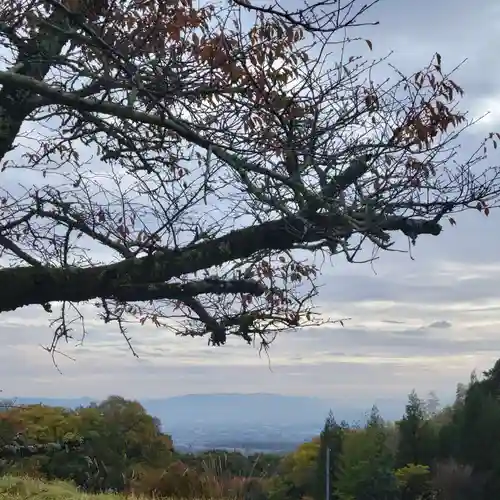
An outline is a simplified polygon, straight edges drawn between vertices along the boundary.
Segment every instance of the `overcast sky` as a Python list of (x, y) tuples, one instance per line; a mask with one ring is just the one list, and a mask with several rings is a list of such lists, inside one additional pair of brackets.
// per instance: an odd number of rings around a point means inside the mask
[[(82, 347), (60, 346), (74, 361), (58, 356), (62, 375), (55, 369), (51, 359), (40, 347), (51, 339), (46, 313), (35, 307), (1, 315), (0, 386), (6, 395), (52, 397), (89, 396), (99, 398), (112, 393), (137, 398), (161, 397), (189, 393), (228, 392), (270, 392), (320, 396), (343, 404), (370, 405), (378, 398), (403, 401), (413, 387), (423, 395), (433, 389), (445, 401), (452, 397), (457, 382), (467, 380), (471, 371), (487, 369), (500, 355), (500, 255), (499, 215), (495, 211), (487, 218), (477, 213), (457, 217), (457, 227), (448, 227), (442, 236), (421, 238), (413, 251), (414, 261), (406, 254), (383, 254), (374, 265), (348, 265), (339, 256), (320, 278), (323, 286), (318, 304), (332, 318), (351, 317), (344, 327), (330, 327), (282, 335), (271, 348), (270, 361), (253, 347), (233, 341), (223, 348), (208, 348), (205, 340), (174, 338), (150, 326), (129, 328), (139, 359), (132, 357), (118, 332), (94, 319), (95, 311), (89, 306), (87, 319), (88, 337)], [(380, 26), (366, 29), (366, 37), (373, 41), (375, 54), (383, 55), (394, 49), (391, 62), (405, 71), (416, 70), (438, 50), (447, 69), (469, 58), (455, 78), (467, 93), (465, 104), (475, 117), (491, 110), (491, 115), (464, 138), (464, 142), (477, 143), (489, 131), (500, 130), (500, 58), (497, 54), (500, 40), (500, 5), (497, 0), (468, 1), (464, 0), (382, 0), (366, 18), (381, 20)], [(500, 163), (499, 155), (490, 157), (490, 164)]]

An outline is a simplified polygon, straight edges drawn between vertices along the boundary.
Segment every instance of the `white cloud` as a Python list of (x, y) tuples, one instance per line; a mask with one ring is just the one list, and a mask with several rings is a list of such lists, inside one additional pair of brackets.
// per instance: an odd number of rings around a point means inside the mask
[[(497, 334), (500, 324), (500, 298), (496, 288), (500, 274), (499, 265), (467, 265), (470, 296), (460, 299), (442, 294), (441, 301), (426, 296), (426, 289), (440, 284), (453, 293), (463, 282), (458, 262), (430, 265), (417, 282), (404, 284), (407, 274), (402, 267), (393, 268), (386, 262), (376, 276), (367, 274), (356, 286), (372, 291), (368, 297), (357, 300), (354, 294), (344, 301), (328, 303), (328, 298), (339, 295), (332, 288), (349, 289), (350, 275), (332, 276), (330, 284), (323, 294), (322, 310), (330, 315), (352, 316), (345, 326), (326, 327), (283, 334), (272, 347), (269, 360), (264, 356), (259, 357), (256, 349), (234, 340), (222, 349), (208, 347), (204, 339), (179, 338), (151, 326), (131, 326), (129, 332), (140, 359), (133, 358), (120, 334), (114, 328), (95, 320), (90, 305), (87, 312), (89, 334), (82, 347), (61, 346), (64, 353), (77, 359), (73, 361), (60, 355), (56, 357), (63, 375), (55, 370), (50, 357), (37, 345), (50, 340), (47, 316), (41, 309), (25, 309), (4, 315), (0, 335), (5, 348), (0, 355), (0, 378), (4, 391), (14, 395), (63, 396), (86, 395), (102, 397), (110, 393), (119, 393), (132, 397), (155, 397), (196, 392), (255, 392), (259, 391), (317, 395), (337, 400), (354, 401), (369, 406), (375, 397), (403, 399), (413, 386), (423, 393), (433, 388), (446, 398), (452, 397), (456, 382), (466, 380), (474, 368), (485, 369), (492, 364), (500, 348)], [(474, 298), (474, 282), (478, 280), (493, 293), (488, 300)], [(432, 328), (435, 322), (447, 322), (448, 328)], [(385, 294), (383, 299), (377, 299), (377, 293)]]
[(478, 117), (485, 116), (479, 123), (478, 126), (488, 132), (496, 130), (500, 125), (500, 93), (495, 95), (479, 98), (474, 102), (471, 110), (474, 116)]
[[(116, 328), (102, 323), (91, 306), (85, 306), (88, 335), (82, 347), (61, 344), (62, 351), (77, 360), (56, 356), (63, 375), (57, 372), (50, 357), (39, 345), (50, 343), (49, 317), (40, 307), (25, 308), (1, 316), (0, 387), (7, 394), (21, 396), (105, 396), (113, 392), (132, 397), (158, 397), (186, 393), (229, 392), (279, 392), (287, 394), (306, 394), (359, 402), (368, 407), (376, 398), (395, 398), (402, 401), (413, 387), (423, 393), (431, 389), (450, 398), (458, 381), (466, 381), (471, 370), (488, 368), (500, 354), (500, 280), (498, 214), (494, 213), (488, 218), (476, 213), (457, 217), (458, 227), (446, 227), (443, 236), (423, 238), (412, 251), (415, 261), (406, 254), (388, 253), (375, 263), (375, 275), (370, 266), (346, 264), (341, 255), (333, 260), (333, 267), (326, 267), (321, 280), (324, 284), (318, 304), (323, 313), (334, 318), (351, 317), (344, 327), (326, 327), (282, 335), (271, 349), (271, 366), (265, 355), (259, 357), (257, 349), (235, 341), (220, 349), (208, 347), (205, 339), (179, 338), (151, 326), (130, 326), (129, 332), (140, 359), (134, 358)], [(395, 65), (416, 69), (427, 62), (436, 50), (452, 65), (467, 56), (471, 59), (457, 77), (458, 84), (463, 78), (472, 114), (476, 116), (491, 111), (478, 130), (482, 133), (500, 124), (500, 73), (494, 41), (498, 38), (498, 4), (492, 0), (483, 1), (480, 9), (472, 2), (445, 0), (438, 2), (427, 0), (411, 6), (396, 0), (386, 0), (377, 7), (383, 26), (366, 29), (365, 37), (371, 39), (380, 55), (395, 48)], [(1, 173), (3, 185), (32, 181), (31, 174), (9, 171)], [(407, 241), (402, 238), (398, 247), (407, 249)], [(491, 161), (498, 163), (498, 153)]]

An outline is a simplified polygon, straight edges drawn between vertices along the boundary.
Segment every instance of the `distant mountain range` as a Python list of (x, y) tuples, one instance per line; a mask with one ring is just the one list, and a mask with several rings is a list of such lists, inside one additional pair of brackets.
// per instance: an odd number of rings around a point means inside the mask
[[(345, 420), (350, 423), (357, 422), (362, 423), (365, 419), (368, 408), (338, 406), (320, 398), (261, 393), (249, 394), (231, 393), (233, 394), (196, 394), (157, 399), (138, 399), (150, 414), (160, 419), (164, 431), (171, 434), (178, 449), (197, 451), (216, 448), (237, 449), (248, 452), (264, 451), (285, 452), (319, 433), (331, 407), (337, 420)], [(47, 405), (74, 408), (87, 405), (96, 399), (87, 397), (77, 398), (16, 398), (17, 404), (29, 404), (42, 403)], [(397, 418), (402, 412), (402, 404), (386, 403), (381, 410), (386, 418)]]

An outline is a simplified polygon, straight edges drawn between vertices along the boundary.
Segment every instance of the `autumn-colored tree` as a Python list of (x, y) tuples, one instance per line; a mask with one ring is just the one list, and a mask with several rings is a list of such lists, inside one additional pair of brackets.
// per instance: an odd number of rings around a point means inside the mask
[[(19, 405), (13, 404), (0, 413), (0, 427), (1, 431), (0, 452), (0, 458), (3, 472), (14, 471), (49, 477), (59, 477), (72, 478), (78, 463), (75, 459), (81, 451), (81, 441), (78, 435), (78, 419), (71, 410), (60, 407), (45, 406), (41, 404), (27, 405)], [(74, 452), (79, 452), (75, 455), (68, 456)]]
[(61, 441), (69, 435), (75, 435), (78, 431), (79, 421), (78, 417), (71, 410), (61, 407), (50, 406), (41, 404), (14, 406), (0, 416), (7, 420), (18, 423), (16, 424), (18, 439), (26, 444), (38, 443), (39, 444)]
[(429, 466), (409, 463), (404, 467), (397, 469), (395, 473), (401, 493), (401, 500), (421, 500), (425, 498), (427, 493), (427, 498), (432, 498), (431, 472)]
[[(190, 0), (4, 0), (0, 7), (2, 50), (0, 113), (1, 208), (0, 213), (0, 312), (37, 304), (50, 311), (57, 305), (54, 342), (72, 333), (72, 320), (81, 319), (77, 304), (94, 300), (104, 321), (117, 323), (124, 333), (123, 322), (131, 318), (165, 326), (182, 335), (208, 336), (213, 345), (224, 344), (228, 335), (236, 335), (248, 342), (259, 335), (266, 346), (279, 330), (322, 321), (311, 313), (311, 299), (316, 293), (314, 255), (321, 251), (357, 262), (364, 244), (386, 251), (394, 246), (393, 233), (400, 233), (414, 243), (420, 235), (441, 235), (443, 220), (464, 209), (477, 209), (487, 215), (496, 202), (499, 190), (499, 171), (476, 165), (484, 156), (482, 149), (470, 158), (457, 158), (457, 135), (470, 124), (457, 106), (463, 92), (448, 73), (439, 53), (420, 72), (377, 81), (370, 69), (384, 62), (370, 60), (371, 41), (343, 39), (346, 30), (366, 23), (367, 7), (352, 0), (322, 0), (294, 8), (285, 1), (266, 4), (251, 0), (197, 3)], [(342, 52), (328, 49), (338, 41), (346, 44)]]
[(171, 437), (161, 432), (159, 421), (147, 413), (139, 403), (114, 396), (98, 404), (93, 404), (73, 410), (42, 405), (26, 405), (14, 406), (0, 414), (1, 429), (0, 458), (10, 461), (3, 470), (13, 470), (39, 474), (49, 479), (69, 479), (88, 490), (99, 491), (111, 488), (122, 491), (130, 486), (132, 479), (142, 475), (152, 475), (154, 470), (162, 471), (172, 463), (173, 447)]
[(272, 500), (294, 499), (299, 500), (305, 497), (312, 498), (316, 490), (316, 486), (318, 455), (320, 447), (319, 440), (316, 439), (302, 444), (293, 452), (285, 456), (282, 461), (278, 470), (278, 475), (274, 478), (269, 487), (270, 491), (269, 493)]
[(203, 478), (198, 474), (196, 470), (189, 467), (179, 459), (163, 470), (157, 469), (158, 470), (143, 471), (135, 478), (131, 481), (131, 491), (136, 494), (152, 494), (155, 496), (181, 498), (201, 498), (203, 495)]

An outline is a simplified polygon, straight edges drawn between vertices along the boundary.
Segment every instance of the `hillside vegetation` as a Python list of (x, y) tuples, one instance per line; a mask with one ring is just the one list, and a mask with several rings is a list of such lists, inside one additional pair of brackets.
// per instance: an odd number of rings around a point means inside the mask
[(365, 425), (336, 421), (333, 412), (329, 414), (319, 435), (285, 455), (269, 454), (244, 455), (240, 453), (215, 450), (196, 454), (178, 452), (170, 436), (162, 431), (159, 420), (148, 414), (140, 403), (113, 395), (104, 401), (73, 409), (40, 405), (5, 405), (0, 417), (0, 490), (1, 497), (41, 497), (53, 499), (90, 495), (143, 498), (274, 500), (325, 500), (326, 460), (328, 455), (331, 500), (489, 500), (500, 497), (500, 360), (492, 369), (484, 372), (482, 377), (472, 376), (468, 384), (458, 384), (454, 404), (440, 409), (436, 398), (424, 402), (413, 390), (409, 395), (404, 414), (397, 422), (384, 421), (374, 406)]

